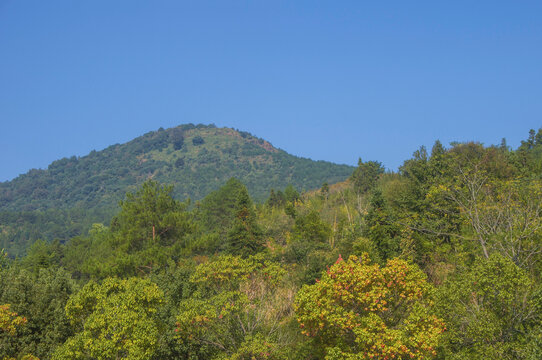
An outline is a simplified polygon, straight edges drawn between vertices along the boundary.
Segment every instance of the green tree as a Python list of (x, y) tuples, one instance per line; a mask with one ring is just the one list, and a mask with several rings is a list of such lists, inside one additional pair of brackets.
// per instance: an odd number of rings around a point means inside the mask
[(42, 268), (47, 268), (54, 265), (59, 266), (62, 253), (61, 247), (59, 242), (55, 241), (51, 243), (42, 240), (38, 240), (29, 247), (27, 254), (21, 261), (21, 265), (25, 268), (33, 271), (37, 273)]
[(198, 146), (204, 144), (205, 142), (203, 138), (200, 136), (199, 135), (195, 136), (192, 140), (192, 142), (194, 146)]
[(296, 201), (300, 200), (300, 195), (299, 193), (292, 184), (289, 184), (284, 190), (284, 195), (286, 202), (291, 203), (295, 203)]
[(295, 224), (292, 233), (293, 236), (296, 240), (320, 243), (324, 243), (328, 241), (332, 232), (331, 227), (323, 221), (317, 211), (311, 210), (306, 214), (297, 216), (295, 219)]
[(322, 195), (326, 200), (329, 195), (329, 184), (326, 182), (324, 182), (320, 190), (321, 195)]
[(154, 283), (146, 279), (132, 278), (125, 280), (107, 278), (101, 285), (92, 281), (86, 284), (78, 293), (71, 297), (66, 306), (66, 313), (71, 322), (78, 328), (78, 332), (55, 351), (52, 358), (57, 360), (96, 359), (150, 359), (157, 349), (159, 333), (162, 329), (156, 318), (157, 309), (163, 300), (163, 294)]
[(230, 228), (236, 213), (236, 206), (239, 194), (245, 186), (240, 181), (234, 178), (230, 178), (222, 187), (206, 196), (201, 202), (197, 216), (199, 221), (203, 224), (208, 231), (215, 231), (224, 236)]
[(270, 341), (259, 334), (252, 336), (247, 336), (239, 348), (227, 359), (236, 360), (284, 360), (288, 359), (285, 349), (281, 349), (279, 345)]
[(137, 251), (157, 243), (163, 246), (170, 246), (178, 239), (190, 231), (190, 225), (185, 211), (187, 204), (176, 201), (172, 196), (173, 186), (163, 186), (152, 180), (148, 180), (134, 193), (126, 193), (126, 199), (120, 202), (121, 212), (113, 219), (111, 228), (125, 243), (128, 251)]
[(354, 187), (358, 193), (366, 193), (372, 189), (376, 184), (380, 176), (380, 175), (384, 173), (384, 169), (381, 163), (376, 161), (372, 161), (364, 162), (359, 157), (358, 163), (358, 167), (354, 171), (351, 177), (352, 182), (353, 180)]
[[(445, 209), (444, 206), (453, 207), (447, 214), (456, 213), (463, 226), (463, 234), (456, 234), (463, 239), (479, 245), (478, 253), (488, 259), (492, 252), (498, 252), (510, 258), (517, 264), (526, 268), (532, 268), (539, 259), (538, 255), (542, 249), (540, 242), (542, 235), (542, 184), (539, 180), (531, 179), (519, 179), (512, 176), (511, 180), (495, 178), (495, 171), (489, 171), (481, 169), (476, 164), (471, 167), (459, 168), (458, 173), (445, 182), (431, 188), (429, 194), (435, 209), (439, 206), (441, 211)], [(450, 215), (447, 222), (451, 222)]]
[(101, 263), (111, 255), (111, 251), (110, 240), (112, 236), (109, 228), (100, 223), (95, 223), (88, 232), (88, 236), (78, 236), (71, 239), (64, 247), (63, 252), (62, 264), (72, 275), (73, 279), (89, 279), (91, 275), (96, 275), (101, 267)]
[(175, 167), (180, 168), (184, 167), (185, 163), (184, 158), (178, 158), (175, 162)]
[(399, 255), (400, 251), (400, 238), (399, 240), (400, 231), (399, 227), (395, 223), (393, 214), (380, 190), (375, 190), (372, 195), (370, 202), (370, 208), (366, 216), (366, 225), (363, 231), (363, 235), (373, 242), (382, 260), (384, 260)]
[(271, 188), (269, 197), (266, 202), (267, 206), (271, 207), (275, 207), (277, 208), (281, 207), (285, 205), (286, 199), (284, 193), (280, 190), (276, 192), (274, 191), (276, 190), (272, 189)]
[(244, 186), (238, 193), (238, 195), (235, 212), (235, 217), (232, 226), (228, 232), (226, 242), (226, 251), (231, 254), (246, 256), (257, 253), (263, 249), (263, 244), (262, 231), (256, 222), (256, 216), (253, 208), (253, 204), (247, 190)]
[[(422, 146), (421, 148), (414, 152), (412, 159), (406, 160), (400, 168), (400, 173), (407, 181), (407, 185), (406, 193), (403, 197), (403, 203), (402, 205), (411, 211), (419, 212), (425, 209), (424, 199), (432, 177), (426, 148)], [(439, 165), (441, 163), (440, 159), (442, 155), (441, 143), (435, 143), (434, 150), (434, 163)], [(440, 167), (438, 165), (434, 167)], [(437, 174), (435, 173), (435, 179)]]
[(528, 346), (525, 344), (530, 340), (532, 335), (541, 333), (541, 296), (539, 288), (525, 271), (521, 269), (510, 260), (498, 254), (493, 254), (488, 259), (480, 258), (470, 270), (458, 273), (450, 279), (438, 290), (436, 305), (438, 312), (445, 320), (449, 330), (446, 334), (443, 349), (443, 358), (450, 359), (523, 359)]
[(189, 298), (181, 302), (177, 325), (177, 333), (181, 343), (202, 347), (208, 347), (209, 351), (205, 358), (230, 359), (279, 359), (280, 346), (290, 342), (291, 338), (284, 331), (291, 318), (291, 305), (295, 291), (290, 284), (285, 283), (286, 271), (277, 264), (267, 261), (261, 254), (245, 258), (228, 255), (221, 256), (212, 261), (200, 264), (189, 281), (194, 287), (194, 291)]
[(175, 129), (171, 129), (169, 136), (170, 136), (170, 139), (173, 144), (174, 151), (175, 150), (179, 150), (183, 147), (184, 141), (184, 134), (182, 129), (180, 128), (173, 128)]
[(186, 239), (194, 230), (191, 216), (186, 210), (188, 202), (181, 203), (173, 198), (171, 194), (173, 190), (172, 186), (163, 186), (154, 181), (148, 180), (134, 193), (128, 193), (125, 200), (120, 202), (121, 210), (117, 216), (112, 220), (110, 230), (105, 241), (101, 241), (95, 245), (97, 256), (91, 258), (88, 262), (88, 268), (95, 277), (102, 278), (115, 275), (124, 277), (147, 274), (158, 264), (163, 263), (170, 257), (178, 258), (182, 248), (187, 246)]
[(3, 268), (7, 268), (9, 264), (9, 260), (6, 251), (5, 253), (5, 249), (1, 249), (0, 252), (0, 272)]
[(157, 315), (159, 323), (164, 324), (166, 331), (159, 331), (158, 347), (155, 352), (153, 359), (162, 360), (171, 359), (171, 360), (187, 358), (191, 351), (189, 350), (195, 350), (195, 358), (205, 358), (206, 352), (198, 353), (196, 349), (192, 349), (180, 343), (177, 338), (177, 333), (173, 330), (176, 326), (176, 319), (178, 312), (180, 302), (190, 296), (192, 291), (192, 285), (189, 280), (196, 268), (196, 263), (191, 259), (182, 259), (177, 264), (170, 260), (165, 264), (151, 273), (150, 278), (164, 293), (164, 303), (158, 308)]
[(69, 297), (77, 290), (77, 286), (65, 270), (53, 267), (39, 269), (38, 271), (22, 269), (14, 267), (0, 271), (0, 304), (10, 304), (10, 309), (26, 319), (26, 324), (17, 330), (17, 336), (12, 336), (6, 333), (0, 333), (0, 359), (3, 354), (32, 354), (45, 359), (50, 358), (52, 351), (74, 333), (64, 311), (64, 307)]
[[(27, 322), (26, 318), (20, 316), (15, 312), (11, 312), (9, 303), (4, 305), (0, 305), (0, 332), (5, 333), (11, 336), (16, 336), (17, 332), (17, 328), (24, 326)], [(4, 360), (16, 360), (12, 357), (8, 357), (8, 355), (3, 353), (2, 349), (0, 347), (0, 357)], [(22, 360), (40, 360), (32, 355), (25, 355), (19, 358)]]

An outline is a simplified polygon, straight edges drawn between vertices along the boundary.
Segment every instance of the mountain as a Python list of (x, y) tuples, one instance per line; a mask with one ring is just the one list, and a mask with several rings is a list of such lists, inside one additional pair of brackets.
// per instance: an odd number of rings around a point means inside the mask
[(265, 200), (271, 188), (281, 189), (291, 184), (299, 190), (310, 190), (321, 186), (324, 182), (333, 183), (346, 179), (353, 171), (354, 167), (296, 157), (272, 146), (269, 142), (242, 131), (210, 125), (185, 124), (177, 127), (150, 132), (127, 143), (113, 145), (101, 151), (93, 151), (87, 156), (66, 158), (55, 161), (43, 170), (34, 169), (10, 181), (0, 183), (0, 247), (20, 249), (22, 243), (30, 242), (36, 238), (51, 239), (55, 238), (66, 239), (81, 233), (94, 222), (107, 222), (115, 211), (119, 200), (146, 180), (152, 178), (162, 183), (175, 185), (175, 198), (198, 200), (221, 186), (231, 177), (235, 177), (246, 185), (252, 197), (257, 201)]

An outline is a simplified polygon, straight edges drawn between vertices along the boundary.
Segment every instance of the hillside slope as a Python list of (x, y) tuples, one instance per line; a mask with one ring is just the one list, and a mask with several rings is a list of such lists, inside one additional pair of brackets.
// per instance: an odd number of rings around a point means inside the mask
[(246, 185), (252, 197), (260, 201), (264, 200), (271, 188), (283, 188), (290, 183), (300, 190), (308, 190), (318, 187), (324, 182), (332, 183), (343, 180), (351, 174), (354, 167), (296, 157), (273, 147), (270, 143), (246, 133), (227, 128), (199, 125), (182, 125), (175, 128), (150, 132), (127, 143), (114, 145), (100, 151), (92, 151), (88, 156), (65, 158), (54, 162), (45, 170), (32, 170), (11, 181), (0, 183), (0, 210), (43, 210), (51, 208), (63, 209), (79, 206), (90, 208), (115, 205), (127, 191), (142, 183), (150, 177), (163, 183), (174, 184), (176, 197), (182, 199), (190, 197), (194, 200), (200, 199), (211, 191), (216, 189), (231, 177), (236, 177)]
[[(221, 186), (231, 177), (235, 177), (246, 185), (252, 197), (257, 201), (265, 201), (271, 188), (283, 188), (290, 184), (302, 191), (317, 188), (324, 182), (333, 183), (346, 179), (353, 172), (353, 167), (297, 157), (275, 148), (271, 144), (248, 133), (227, 128), (217, 128), (213, 125), (196, 125), (188, 124), (164, 130), (153, 131), (124, 144), (113, 145), (101, 151), (94, 151), (83, 157), (64, 158), (53, 162), (44, 170), (33, 170), (10, 181), (0, 183), (0, 246), (11, 247), (5, 242), (24, 241), (37, 237), (66, 239), (79, 233), (92, 222), (100, 221), (107, 222), (126, 192), (131, 191), (150, 177), (164, 184), (174, 184), (176, 198), (198, 200)], [(63, 229), (61, 233), (50, 228)], [(48, 226), (35, 226), (44, 223)], [(72, 224), (66, 228), (66, 222)]]

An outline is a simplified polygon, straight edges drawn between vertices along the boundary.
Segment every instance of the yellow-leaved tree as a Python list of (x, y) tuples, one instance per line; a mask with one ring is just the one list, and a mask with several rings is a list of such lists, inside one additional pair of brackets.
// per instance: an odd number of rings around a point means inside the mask
[(388, 260), (387, 265), (382, 267), (377, 264), (371, 264), (368, 255), (364, 254), (360, 257), (352, 256), (346, 261), (341, 258), (323, 274), (322, 278), (313, 285), (305, 285), (296, 296), (295, 307), (297, 318), (304, 334), (315, 339), (315, 343), (325, 355), (325, 359), (426, 359), (436, 355), (435, 349), (445, 328), (444, 323), (430, 312), (431, 303), (427, 298), (430, 287), (423, 272), (416, 266), (399, 259)]

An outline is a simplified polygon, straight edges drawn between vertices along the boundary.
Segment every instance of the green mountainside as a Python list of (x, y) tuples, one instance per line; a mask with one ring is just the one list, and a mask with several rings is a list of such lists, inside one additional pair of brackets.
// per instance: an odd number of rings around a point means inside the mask
[(127, 143), (113, 145), (101, 151), (94, 151), (83, 157), (64, 158), (53, 162), (44, 170), (33, 169), (11, 181), (0, 183), (0, 246), (19, 254), (26, 243), (39, 238), (51, 240), (55, 238), (67, 239), (83, 232), (94, 222), (107, 222), (118, 209), (118, 203), (128, 191), (132, 191), (148, 179), (174, 185), (174, 197), (181, 200), (187, 199), (198, 200), (225, 184), (233, 176), (246, 185), (251, 196), (257, 201), (265, 201), (271, 188), (282, 189), (290, 184), (300, 191), (317, 188), (325, 182), (334, 183), (346, 179), (353, 171), (354, 167), (296, 157), (274, 147), (268, 142), (248, 133), (228, 128), (218, 128), (213, 125), (186, 125), (150, 132)]

